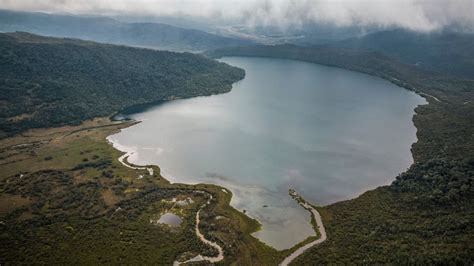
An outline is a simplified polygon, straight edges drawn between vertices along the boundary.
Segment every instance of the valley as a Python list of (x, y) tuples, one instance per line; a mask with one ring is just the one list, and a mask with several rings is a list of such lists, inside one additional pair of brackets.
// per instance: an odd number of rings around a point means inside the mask
[[(471, 265), (474, 261), (474, 84), (472, 73), (472, 34), (459, 25), (444, 26), (443, 30), (422, 32), (417, 28), (373, 25), (365, 30), (356, 25), (304, 24), (300, 30), (288, 26), (288, 34), (280, 34), (276, 25), (233, 26), (226, 25), (219, 28), (238, 30), (227, 37), (212, 33), (154, 22), (127, 22), (102, 16), (0, 10), (0, 31), (21, 31), (0, 33), (0, 225), (0, 264), (122, 264), (317, 265), (336, 264), (451, 264)], [(271, 45), (257, 44), (258, 40), (267, 40)], [(270, 3), (261, 12), (272, 10)], [(249, 34), (242, 40), (239, 34)]]

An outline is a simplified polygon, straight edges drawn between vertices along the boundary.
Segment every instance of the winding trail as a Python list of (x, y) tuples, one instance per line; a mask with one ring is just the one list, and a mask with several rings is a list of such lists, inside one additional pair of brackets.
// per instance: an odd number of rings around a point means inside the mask
[(206, 192), (202, 191), (197, 191), (197, 192), (206, 194), (210, 197), (209, 198), (206, 203), (202, 204), (200, 208), (196, 214), (196, 219), (195, 232), (198, 237), (201, 241), (207, 245), (212, 247), (218, 250), (218, 255), (214, 257), (210, 257), (201, 255), (200, 254), (188, 260), (182, 262), (176, 261), (172, 264), (175, 265), (185, 264), (191, 262), (207, 261), (211, 263), (215, 263), (220, 261), (224, 259), (223, 250), (223, 248), (216, 243), (209, 240), (205, 238), (205, 236), (201, 233), (199, 229), (200, 217), (200, 213), (202, 209), (209, 205), (212, 199), (212, 195)]
[(290, 189), (289, 193), (302, 207), (311, 212), (315, 219), (318, 228), (320, 233), (320, 238), (305, 245), (301, 247), (296, 250), (291, 254), (284, 259), (279, 265), (284, 266), (290, 265), (288, 264), (307, 250), (314, 246), (324, 242), (327, 238), (326, 232), (320, 215), (318, 211), (305, 201), (302, 197), (297, 194), (295, 190)]
[[(200, 221), (200, 213), (204, 208), (210, 204), (212, 199), (213, 199), (212, 195), (204, 191), (196, 190), (196, 192), (208, 195), (208, 200), (203, 204), (201, 206), (196, 214), (195, 220), (196, 218), (195, 230), (196, 236), (205, 244), (214, 248), (218, 251), (218, 255), (214, 257), (204, 256), (200, 254), (188, 260), (182, 262), (178, 261), (174, 261), (173, 265), (185, 264), (190, 262), (194, 262), (207, 261), (211, 263), (215, 263), (220, 261), (224, 259), (223, 248), (216, 243), (206, 239), (204, 235), (200, 231), (199, 227)], [(153, 168), (141, 167), (133, 166), (129, 165), (126, 161), (127, 158), (135, 152), (128, 152), (118, 158), (118, 161), (123, 165), (129, 168), (137, 170), (148, 170), (149, 174), (153, 176)]]

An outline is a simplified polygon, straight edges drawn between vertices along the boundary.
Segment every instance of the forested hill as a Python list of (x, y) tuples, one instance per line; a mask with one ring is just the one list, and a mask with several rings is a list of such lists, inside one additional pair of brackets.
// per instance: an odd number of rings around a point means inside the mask
[(105, 43), (109, 43), (152, 48), (164, 50), (183, 51), (201, 51), (223, 47), (245, 45), (254, 43), (244, 39), (225, 37), (198, 30), (178, 27), (161, 23), (131, 23), (123, 22), (107, 17), (63, 15), (40, 13), (0, 10), (0, 32), (9, 32), (22, 31), (47, 36), (76, 38)]
[(397, 30), (383, 31), (370, 34), (364, 36), (345, 40), (334, 43), (328, 46), (356, 50), (377, 51), (399, 60), (407, 64), (414, 65), (423, 69), (446, 73), (457, 76), (467, 78), (474, 79), (474, 33), (448, 32), (444, 31), (429, 33), (422, 33), (399, 29)]
[(125, 107), (148, 102), (221, 93), (229, 91), (233, 82), (242, 79), (245, 74), (243, 70), (198, 55), (187, 53), (177, 53), (102, 44), (70, 39), (49, 38), (25, 33), (0, 34), (0, 136), (5, 137), (31, 128), (57, 126), (68, 124), (76, 124), (83, 120), (99, 116), (107, 116)]

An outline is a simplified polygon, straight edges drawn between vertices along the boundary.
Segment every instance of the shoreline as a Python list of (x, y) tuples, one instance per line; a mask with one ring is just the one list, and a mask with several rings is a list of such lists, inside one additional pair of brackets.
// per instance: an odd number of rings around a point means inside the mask
[[(304, 200), (295, 190), (290, 188), (289, 193), (290, 197), (296, 201), (303, 208), (311, 213), (311, 219), (315, 219), (316, 227), (312, 226), (319, 238), (301, 246), (306, 240), (297, 243), (288, 249), (287, 250), (297, 249), (284, 258), (282, 262), (277, 265), (286, 266), (292, 261), (301, 255), (307, 250), (327, 240), (327, 237), (325, 229), (321, 216), (317, 210)], [(209, 205), (213, 199), (212, 194), (199, 189), (195, 189), (194, 192), (205, 194), (208, 196), (208, 200), (198, 208), (195, 218), (196, 223), (194, 232), (201, 242), (217, 250), (218, 254), (213, 257), (206, 256), (199, 254), (191, 258), (184, 261), (180, 261), (176, 260), (173, 262), (173, 266), (178, 266), (183, 264), (206, 261), (210, 263), (215, 263), (220, 262), (225, 259), (224, 250), (220, 245), (205, 238), (199, 227), (200, 223), (200, 214), (203, 209)], [(147, 170), (153, 177), (153, 168), (144, 166), (132, 166), (127, 160), (128, 156), (132, 155), (135, 151), (127, 151), (117, 159), (122, 165), (131, 169), (138, 170)], [(261, 231), (261, 223), (255, 218), (251, 217), (244, 212), (236, 209), (240, 213), (260, 223), (260, 227), (255, 232)], [(228, 188), (222, 187), (221, 192), (228, 194)], [(108, 142), (115, 150), (121, 151), (115, 147), (113, 142), (109, 141)], [(229, 207), (232, 207), (229, 202)], [(266, 243), (258, 240), (267, 245)], [(282, 252), (282, 250), (276, 252)], [(274, 249), (276, 248), (269, 246)]]
[[(118, 159), (123, 166), (130, 167), (135, 167), (132, 169), (145, 170), (149, 167), (155, 167), (159, 168), (158, 174), (171, 185), (176, 184), (182, 184), (191, 186), (204, 185), (209, 185), (219, 187), (226, 190), (226, 194), (231, 191), (228, 207), (232, 208), (248, 218), (257, 222), (258, 226), (255, 230), (249, 233), (250, 236), (255, 239), (278, 252), (284, 252), (287, 250), (291, 250), (305, 242), (309, 238), (314, 236), (314, 228), (308, 223), (308, 226), (298, 239), (289, 243), (292, 245), (279, 246), (275, 246), (276, 240), (267, 239), (265, 235), (260, 236), (255, 234), (257, 234), (268, 228), (268, 230), (273, 230), (270, 223), (263, 221), (257, 217), (256, 209), (251, 210), (245, 206), (236, 206), (244, 197), (235, 191), (246, 191), (249, 189), (256, 189), (255, 193), (262, 193), (268, 196), (270, 192), (264, 188), (255, 186), (239, 186), (238, 184), (228, 183), (220, 183), (179, 180), (179, 178), (174, 177), (170, 179), (166, 172), (160, 166), (155, 164), (147, 165), (141, 165), (128, 162), (124, 162), (124, 159), (128, 159), (130, 155), (136, 154), (137, 151), (135, 147), (120, 144), (109, 137), (113, 136), (113, 134), (106, 138), (107, 142), (115, 149), (123, 153)], [(305, 215), (303, 218), (306, 223), (311, 221), (311, 214), (308, 215), (306, 211), (300, 209), (298, 203), (294, 206), (285, 206), (296, 211), (291, 214)], [(274, 202), (275, 198), (268, 202), (270, 203)], [(293, 205), (291, 198), (288, 201)]]

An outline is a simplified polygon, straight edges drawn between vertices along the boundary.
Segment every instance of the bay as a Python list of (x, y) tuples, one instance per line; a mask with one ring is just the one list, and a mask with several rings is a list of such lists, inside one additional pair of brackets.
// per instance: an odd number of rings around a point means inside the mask
[(247, 77), (234, 85), (232, 91), (225, 94), (172, 101), (146, 107), (131, 109), (120, 115), (142, 122), (107, 138), (119, 149), (125, 151), (136, 151), (128, 160), (136, 165), (155, 164), (161, 167), (163, 175), (172, 182), (197, 183), (211, 183), (221, 185), (232, 191), (234, 195), (231, 204), (262, 223), (262, 229), (253, 235), (279, 250), (288, 248), (314, 234), (310, 221), (310, 215), (288, 196), (288, 188), (293, 188), (308, 201), (316, 205), (324, 205), (355, 197), (366, 190), (388, 184), (401, 172), (405, 171), (413, 161), (410, 151), (411, 144), (416, 141), (416, 130), (412, 121), (415, 106), (427, 103), (419, 96), (380, 78), (342, 69), (289, 60), (264, 58), (226, 57), (220, 61), (245, 69)]

